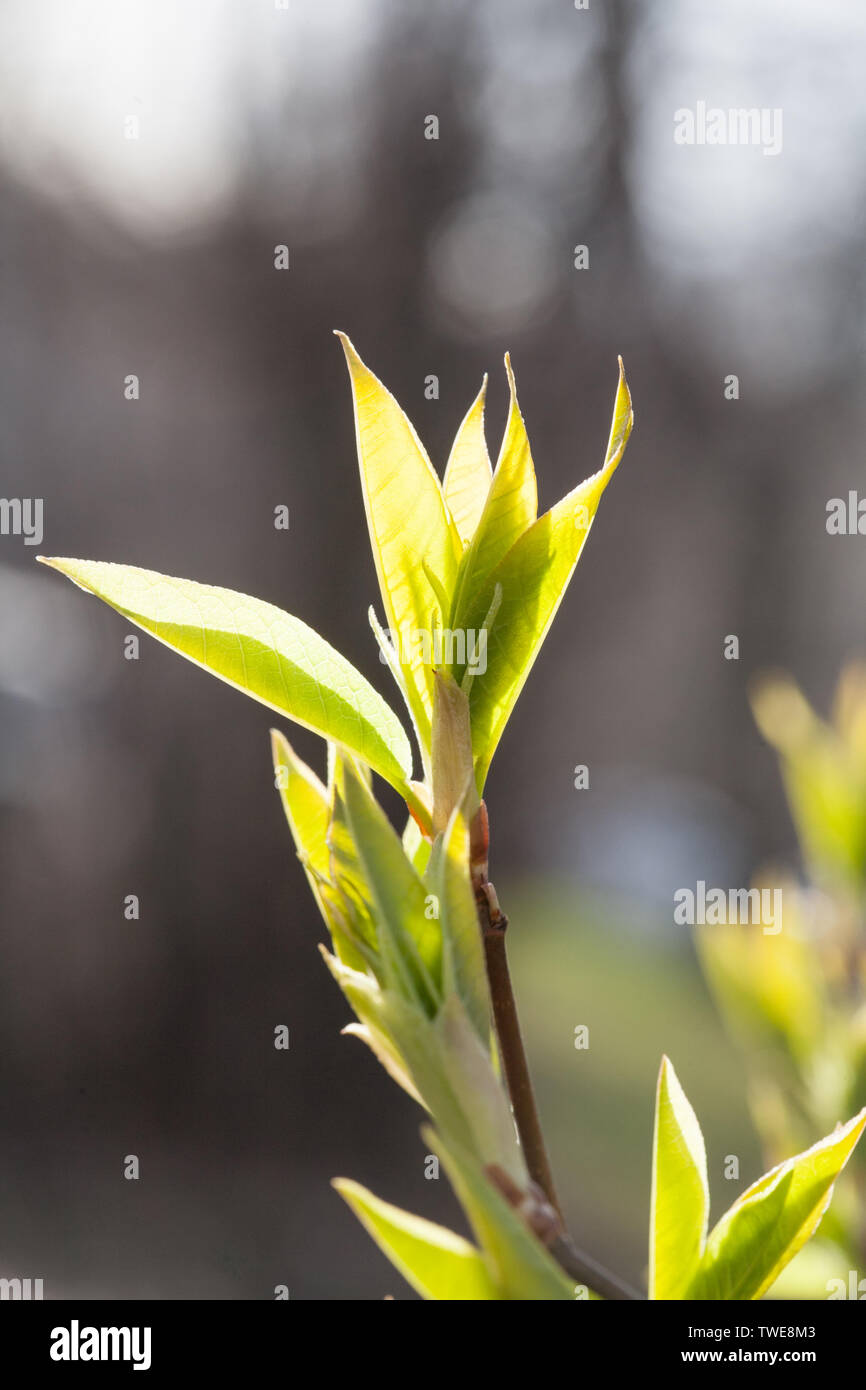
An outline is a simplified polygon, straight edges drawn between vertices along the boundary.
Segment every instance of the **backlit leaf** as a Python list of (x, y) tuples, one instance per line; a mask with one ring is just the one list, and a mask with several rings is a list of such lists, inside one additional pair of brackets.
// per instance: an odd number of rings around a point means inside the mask
[(449, 458), (443, 482), (444, 497), (464, 546), (470, 542), (479, 523), (491, 484), (492, 472), (484, 430), (484, 414), (487, 380), (486, 374), (480, 391), (459, 428)]
[(312, 628), (272, 605), (236, 592), (125, 565), (57, 558), (42, 559), (88, 592), (95, 594), (131, 621), (186, 658), (279, 713), (349, 749), (403, 793), (407, 779), (411, 776), (411, 751), (407, 737), (395, 714), (362, 675)]
[[(452, 622), (454, 629), (480, 631), (490, 614), (497, 585), (501, 587), (501, 598), (488, 633), (486, 671), (475, 675), (469, 692), (477, 786), (481, 793), (493, 753), (563, 596), (585, 542), (602, 495), (623, 454), (631, 430), (633, 415), (622, 363), (610, 437), (603, 469), (583, 482), (521, 534), (481, 585), (469, 584)], [(466, 668), (454, 666), (451, 672), (460, 684)]]
[(442, 964), (441, 935), (436, 921), (426, 915), (427, 890), (422, 880), (406, 857), (401, 840), (368, 790), (348, 768), (345, 780), (345, 803), (352, 840), (366, 883), (375, 903), (379, 953), (391, 973), (390, 984), (414, 995), (427, 1013), (434, 1013), (441, 997)]
[(277, 785), (288, 823), (293, 836), (298, 854), (310, 878), (317, 874), (327, 876), (329, 867), (327, 836), (330, 813), (328, 792), (313, 771), (298, 756), (281, 731), (271, 730), (272, 755)]
[(357, 443), (364, 499), (372, 548), (386, 615), (404, 673), (407, 696), (423, 746), (429, 747), (433, 700), (432, 667), (424, 662), (420, 634), (427, 634), (431, 644), (433, 627), (444, 623), (437, 590), (451, 596), (462, 544), (445, 504), (439, 480), (415, 431), (392, 395), (363, 363), (346, 335), (339, 334), (346, 355), (353, 391)]
[(755, 1300), (764, 1296), (784, 1268), (816, 1230), (832, 1198), (833, 1185), (866, 1127), (866, 1108), (845, 1125), (809, 1149), (774, 1168), (753, 1185), (734, 1203), (711, 1232), (700, 1266), (682, 1296), (688, 1299), (715, 1300)]
[(464, 627), (459, 615), (479, 592), (486, 592), (488, 577), (515, 542), (537, 518), (537, 489), (533, 461), (522, 415), (517, 400), (515, 381), (508, 354), (505, 361), (510, 391), (510, 407), (503, 441), (495, 470), (477, 526), (460, 563), (450, 625), (455, 630)]
[(653, 1299), (678, 1299), (697, 1266), (704, 1249), (709, 1211), (709, 1197), (705, 1148), (701, 1128), (667, 1057), (662, 1060), (657, 1091), (653, 1153), (653, 1169), (650, 1218), (649, 1297)]
[(469, 1242), (451, 1231), (382, 1201), (355, 1182), (337, 1178), (332, 1184), (349, 1205), (376, 1243), (412, 1287), (426, 1299), (455, 1301), (474, 1300), (495, 1300), (501, 1297), (489, 1275), (483, 1257)]

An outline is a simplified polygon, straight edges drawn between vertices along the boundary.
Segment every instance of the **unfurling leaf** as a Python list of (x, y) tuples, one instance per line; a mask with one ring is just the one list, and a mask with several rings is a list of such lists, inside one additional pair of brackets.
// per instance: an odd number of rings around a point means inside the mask
[(465, 546), (471, 541), (480, 520), (490, 487), (492, 472), (484, 431), (484, 413), (487, 379), (485, 375), (480, 391), (458, 430), (447, 465), (443, 482), (444, 497), (462, 542)]
[(445, 624), (439, 594), (452, 595), (461, 548), (460, 537), (444, 501), (440, 482), (416, 433), (394, 398), (361, 360), (346, 335), (338, 334), (345, 351), (353, 392), (358, 453), (370, 538), (387, 620), (394, 636), (409, 702), (422, 748), (429, 751), (433, 701), (432, 667), (424, 661), (423, 635), (431, 645), (433, 628)]
[(400, 838), (367, 788), (347, 769), (345, 784), (345, 803), (352, 839), (375, 909), (379, 952), (385, 969), (388, 986), (416, 1002), (429, 1016), (435, 1013), (441, 1000), (442, 974), (441, 932), (436, 921), (426, 916), (427, 892), (422, 880), (406, 857)]
[(458, 629), (465, 626), (458, 616), (471, 602), (472, 596), (487, 590), (487, 580), (500, 561), (519, 537), (535, 522), (537, 515), (537, 489), (533, 461), (522, 415), (517, 400), (515, 381), (508, 354), (505, 359), (510, 391), (510, 405), (504, 438), (495, 470), (477, 526), (461, 559), (452, 608), (451, 628)]
[[(482, 630), (494, 606), (486, 642), (487, 671), (475, 675), (471, 686), (470, 701), (477, 788), (482, 793), (491, 758), (572, 575), (602, 495), (625, 450), (633, 420), (630, 397), (621, 361), (620, 378), (604, 466), (518, 535), (511, 546), (479, 583), (469, 580), (460, 587), (451, 625), (454, 630)], [(452, 675), (461, 683), (466, 666), (452, 666)], [(499, 586), (500, 603), (493, 603)]]
[(288, 823), (294, 839), (298, 855), (315, 890), (317, 877), (327, 876), (329, 867), (329, 852), (327, 842), (330, 808), (328, 792), (316, 775), (298, 756), (281, 731), (273, 729), (271, 733), (272, 755), (277, 785)]

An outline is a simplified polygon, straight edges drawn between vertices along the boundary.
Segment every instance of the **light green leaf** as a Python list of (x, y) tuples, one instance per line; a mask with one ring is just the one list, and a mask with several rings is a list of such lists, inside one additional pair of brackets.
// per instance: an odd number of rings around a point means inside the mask
[(650, 1224), (649, 1271), (649, 1298), (659, 1300), (679, 1299), (696, 1268), (704, 1250), (709, 1210), (709, 1196), (705, 1147), (698, 1120), (682, 1089), (670, 1061), (664, 1056), (659, 1075), (656, 1103)]
[(482, 1256), (471, 1244), (453, 1232), (383, 1201), (356, 1183), (345, 1179), (336, 1179), (332, 1184), (349, 1205), (375, 1242), (412, 1287), (426, 1299), (454, 1301), (499, 1299), (499, 1295), (488, 1273)]
[(281, 731), (271, 729), (271, 744), (275, 778), (287, 820), (300, 858), (314, 891), (316, 887), (315, 876), (328, 876), (329, 860), (327, 836), (330, 813), (328, 792), (316, 775), (298, 756)]
[(375, 905), (379, 952), (389, 974), (389, 984), (416, 999), (432, 1017), (441, 999), (442, 965), (441, 934), (435, 919), (427, 916), (427, 892), (423, 882), (406, 856), (401, 840), (369, 791), (347, 766), (345, 781), (345, 802), (351, 838), (363, 872), (364, 879)]
[[(405, 680), (406, 694), (423, 747), (429, 748), (433, 698), (431, 665), (424, 665), (419, 634), (428, 633), (428, 646), (432, 641), (432, 629), (440, 608), (437, 586), (450, 597), (455, 582), (461, 546), (459, 535), (446, 507), (439, 480), (416, 433), (394, 398), (362, 362), (347, 336), (338, 333), (345, 352), (353, 391), (357, 443), (363, 492), (373, 554), (388, 623), (392, 630)], [(438, 625), (444, 625), (444, 615), (440, 615)]]
[(522, 415), (517, 400), (516, 387), (509, 357), (506, 353), (505, 362), (510, 391), (510, 409), (499, 457), (477, 526), (461, 559), (452, 608), (451, 627), (455, 631), (464, 627), (459, 615), (480, 591), (487, 592), (487, 582), (490, 575), (518, 538), (535, 522), (537, 515), (537, 489), (533, 462)]
[(734, 1203), (711, 1232), (701, 1264), (682, 1296), (687, 1299), (710, 1300), (756, 1300), (764, 1295), (785, 1267), (816, 1230), (830, 1202), (834, 1183), (866, 1127), (866, 1108), (845, 1125), (809, 1149), (774, 1168), (753, 1185)]
[(385, 970), (380, 955), (373, 900), (349, 825), (344, 798), (346, 777), (350, 774), (360, 781), (358, 765), (342, 750), (336, 749), (330, 773), (330, 817), (327, 831), (328, 873), (334, 891), (330, 895), (320, 888), (320, 893), (331, 907), (337, 910), (340, 936), (334, 932), (333, 910), (329, 921), (340, 958), (353, 967), (371, 969), (378, 979), (385, 979)]
[(355, 901), (342, 888), (322, 879), (317, 886), (317, 900), (331, 935), (339, 960), (354, 970), (369, 972), (378, 980), (385, 973), (375, 947), (375, 932), (372, 923)]
[(397, 717), (364, 677), (313, 629), (274, 606), (239, 593), (128, 566), (107, 563), (39, 557), (87, 591), (98, 596), (131, 621), (186, 658), (279, 713), (349, 749), (405, 795), (412, 762), (409, 741)]
[[(632, 426), (631, 402), (621, 361), (620, 377), (604, 467), (582, 483), (521, 534), (481, 584), (467, 584), (451, 625), (456, 630), (481, 631), (491, 610), (497, 584), (501, 586), (501, 598), (487, 638), (487, 669), (475, 676), (469, 694), (478, 792), (482, 791), (492, 756), (574, 571), (602, 495), (623, 454)], [(460, 684), (466, 668), (453, 666), (451, 673)]]
[[(331, 805), (327, 839), (330, 877), (351, 900), (362, 908), (366, 915), (373, 916), (373, 899), (348, 818), (346, 806), (346, 783), (350, 776), (357, 778), (357, 769), (342, 750), (336, 750), (331, 775)], [(375, 932), (371, 939), (375, 943)]]
[[(376, 967), (375, 936), (368, 908), (343, 865), (336, 873), (331, 842), (334, 829), (332, 801), (335, 796), (333, 785), (330, 794), (309, 767), (299, 758), (283, 734), (272, 729), (271, 736), (275, 775), (284, 810), (297, 850), (319, 910), (327, 925), (341, 961), (355, 969)], [(339, 749), (333, 757), (338, 764), (345, 756)]]
[(425, 1127), (422, 1133), (432, 1152), (438, 1153), (448, 1172), (448, 1176), (469, 1219), (476, 1237), (486, 1257), (489, 1270), (504, 1299), (534, 1301), (571, 1301), (574, 1297), (574, 1286), (550, 1254), (494, 1185), (475, 1159), (458, 1145)]
[(487, 380), (486, 373), (479, 393), (466, 415), (455, 438), (444, 476), (443, 489), (445, 500), (464, 546), (470, 542), (479, 523), (490, 488), (492, 472), (484, 431), (484, 414)]

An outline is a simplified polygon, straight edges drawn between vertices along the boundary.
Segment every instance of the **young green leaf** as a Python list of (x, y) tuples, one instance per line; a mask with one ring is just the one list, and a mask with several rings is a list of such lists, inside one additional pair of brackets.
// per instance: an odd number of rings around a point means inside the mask
[(696, 1268), (704, 1250), (709, 1210), (709, 1196), (705, 1147), (699, 1123), (668, 1059), (663, 1057), (658, 1081), (654, 1132), (649, 1255), (649, 1298), (659, 1300), (679, 1299)]
[(271, 744), (275, 778), (285, 813), (299, 856), (315, 891), (315, 876), (329, 876), (329, 854), (327, 842), (330, 808), (328, 792), (316, 775), (297, 755), (289, 742), (280, 730), (271, 729)]
[[(332, 804), (335, 794), (333, 785), (330, 794), (311, 770), (297, 755), (283, 734), (272, 729), (271, 736), (275, 775), (284, 810), (298, 853), (316, 902), (329, 930), (341, 961), (354, 969), (374, 968), (378, 964), (375, 951), (375, 934), (367, 905), (356, 891), (343, 866), (336, 873), (331, 845), (334, 823)], [(335, 756), (338, 763), (345, 755), (338, 751)]]
[(348, 767), (345, 779), (345, 805), (353, 844), (375, 904), (379, 948), (383, 961), (390, 970), (390, 983), (413, 995), (430, 1015), (435, 1013), (441, 998), (442, 966), (441, 934), (435, 920), (427, 912), (427, 893), (423, 882), (405, 855), (401, 841), (376, 801)]
[(537, 515), (537, 489), (533, 461), (522, 415), (517, 400), (515, 379), (507, 353), (505, 362), (510, 391), (510, 409), (500, 453), (479, 520), (461, 560), (454, 597), (450, 626), (456, 630), (464, 626), (459, 619), (459, 614), (479, 591), (486, 591), (489, 576), (519, 537), (535, 522)]
[(39, 557), (82, 588), (99, 597), (131, 621), (186, 658), (279, 713), (350, 750), (404, 794), (411, 775), (411, 748), (398, 718), (362, 675), (312, 628), (274, 606), (239, 593), (128, 566), (99, 562)]
[(710, 1234), (701, 1263), (681, 1297), (696, 1300), (758, 1300), (769, 1290), (776, 1278), (816, 1230), (830, 1202), (834, 1184), (866, 1127), (866, 1108), (845, 1125), (809, 1149), (774, 1168), (753, 1185), (727, 1211)]
[(355, 1182), (336, 1178), (332, 1184), (348, 1204), (379, 1247), (410, 1285), (426, 1299), (454, 1301), (475, 1300), (498, 1300), (501, 1296), (492, 1281), (482, 1256), (469, 1242), (447, 1229), (404, 1211), (379, 1199)]
[[(331, 809), (327, 837), (330, 877), (352, 903), (360, 909), (363, 916), (373, 919), (375, 914), (371, 890), (348, 817), (346, 805), (346, 782), (351, 777), (357, 777), (357, 769), (343, 752), (338, 749), (333, 762), (331, 789)], [(370, 939), (374, 945), (376, 938), (374, 929)]]
[(372, 548), (388, 623), (395, 636), (408, 698), (423, 747), (429, 748), (433, 698), (431, 667), (424, 663), (419, 634), (428, 634), (432, 644), (433, 619), (440, 606), (437, 587), (450, 597), (454, 585), (461, 548), (459, 535), (445, 504), (439, 480), (414, 429), (391, 394), (364, 364), (346, 335), (338, 333), (345, 352), (353, 390), (357, 443), (363, 491)]
[[(473, 581), (460, 589), (461, 600), (452, 620), (453, 629), (479, 631), (486, 623), (498, 584), (502, 595), (488, 634), (486, 672), (475, 676), (469, 693), (478, 791), (482, 791), (492, 756), (573, 573), (603, 493), (625, 450), (633, 420), (630, 397), (621, 361), (620, 374), (610, 437), (603, 469), (587, 479), (524, 531), (480, 586)], [(460, 683), (466, 667), (452, 667), (452, 675)]]
[(480, 391), (464, 419), (455, 438), (446, 468), (443, 484), (444, 497), (463, 545), (469, 544), (478, 526), (490, 488), (492, 472), (484, 431), (484, 413), (487, 379), (486, 373)]

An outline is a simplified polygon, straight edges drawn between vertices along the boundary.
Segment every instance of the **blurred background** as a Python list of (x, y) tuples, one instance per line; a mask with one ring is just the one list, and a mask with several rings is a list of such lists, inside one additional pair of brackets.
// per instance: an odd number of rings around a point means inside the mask
[[(343, 329), (409, 413), (438, 468), (485, 370), (491, 371), (487, 432), (495, 458), (506, 410), (503, 351), (511, 350), (545, 508), (602, 462), (621, 352), (635, 401), (637, 427), (559, 615), (499, 750), (488, 786), (494, 880), (511, 919), (512, 968), (556, 1170), (576, 1240), (635, 1283), (644, 1279), (654, 1084), (661, 1052), (669, 1053), (706, 1130), (716, 1216), (742, 1186), (723, 1182), (724, 1156), (738, 1154), (743, 1185), (761, 1171), (739, 1052), (728, 1040), (697, 967), (689, 929), (673, 925), (672, 892), (697, 881), (743, 886), (763, 863), (799, 864), (775, 758), (754, 727), (746, 692), (756, 672), (784, 667), (823, 711), (842, 665), (866, 644), (866, 540), (826, 534), (826, 501), (863, 485), (866, 16), (854, 3), (593, 0), (586, 11), (565, 0), (318, 0), (134, 0), (7, 0), (0, 12), (0, 471), (4, 498), (44, 498), (43, 542), (0, 536), (0, 1276), (44, 1278), (45, 1296), (250, 1299), (411, 1297), (328, 1184), (339, 1173), (436, 1220), (461, 1221), (445, 1181), (426, 1181), (418, 1113), (356, 1042), (338, 1035), (349, 1014), (315, 949), (323, 934), (273, 790), (267, 731), (273, 716), (142, 636), (139, 661), (124, 659), (125, 621), (34, 564), (36, 552), (128, 562), (245, 591), (282, 605), (321, 631), (390, 696), (365, 613), (378, 599), (358, 480), (349, 386), (334, 328)], [(674, 111), (697, 105), (782, 109), (783, 149), (675, 145)], [(319, 742), (298, 732), (298, 751), (320, 766)], [(290, 1027), (290, 1051), (273, 1049), (276, 1025)], [(273, 527), (277, 505), (290, 507), (288, 532)], [(122, 1176), (129, 1154), (140, 1158), (139, 1181)], [(589, 1050), (574, 1049), (576, 1026), (589, 1026)], [(139, 920), (123, 916), (128, 894), (140, 897)], [(589, 767), (589, 789), (574, 789), (576, 765)], [(739, 660), (724, 659), (727, 636), (739, 637)]]

